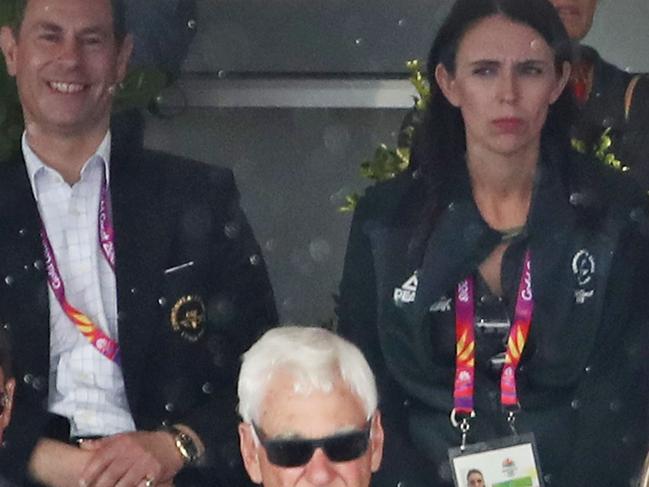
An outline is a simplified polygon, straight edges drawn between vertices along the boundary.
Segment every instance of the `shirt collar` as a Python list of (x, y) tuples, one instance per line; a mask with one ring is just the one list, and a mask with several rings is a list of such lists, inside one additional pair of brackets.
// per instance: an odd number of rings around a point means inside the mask
[[(38, 195), (36, 189), (36, 180), (37, 174), (47, 170), (53, 171), (58, 174), (55, 170), (47, 166), (30, 147), (28, 142), (26, 133), (24, 131), (21, 142), (23, 155), (31, 186), (37, 201), (38, 201)], [(106, 184), (109, 185), (110, 179), (111, 133), (109, 129), (104, 138), (97, 148), (95, 152), (83, 165), (81, 172), (82, 175), (86, 168), (93, 159), (98, 158), (104, 165), (106, 180)]]

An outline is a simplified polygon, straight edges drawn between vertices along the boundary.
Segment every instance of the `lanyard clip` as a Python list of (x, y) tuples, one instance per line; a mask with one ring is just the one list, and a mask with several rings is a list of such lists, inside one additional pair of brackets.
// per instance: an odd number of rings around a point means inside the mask
[(451, 424), (456, 428), (460, 429), (461, 435), (461, 441), (460, 450), (463, 452), (466, 448), (466, 442), (469, 430), (470, 430), (470, 424), (469, 420), (475, 418), (476, 415), (474, 410), (467, 412), (464, 411), (458, 412), (456, 408), (451, 411), (450, 418)]
[(517, 412), (518, 413), (522, 410), (519, 404), (516, 405), (504, 408), (506, 415), (506, 419), (509, 427), (511, 431), (514, 436), (519, 436), (515, 426)]

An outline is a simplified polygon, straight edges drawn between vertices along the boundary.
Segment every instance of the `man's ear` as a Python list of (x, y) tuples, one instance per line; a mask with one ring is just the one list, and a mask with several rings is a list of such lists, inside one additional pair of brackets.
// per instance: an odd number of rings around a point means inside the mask
[(262, 484), (262, 477), (259, 459), (259, 444), (252, 429), (251, 425), (242, 421), (239, 426), (240, 449), (245, 468), (251, 480), (257, 484)]
[(379, 468), (382, 460), (384, 440), (384, 433), (381, 421), (381, 413), (377, 409), (372, 420), (370, 444), (371, 452), (371, 468), (372, 472), (376, 472)]
[(435, 69), (435, 79), (440, 89), (451, 105), (458, 107), (461, 105), (456, 90), (455, 78), (452, 74), (448, 72), (446, 68), (440, 62)]
[(0, 47), (2, 50), (5, 60), (7, 71), (11, 76), (16, 76), (16, 70), (17, 46), (17, 41), (12, 28), (5, 25), (0, 28)]
[(131, 34), (127, 34), (121, 43), (118, 48), (117, 61), (117, 77), (116, 82), (121, 83), (126, 76), (134, 45), (133, 37)]

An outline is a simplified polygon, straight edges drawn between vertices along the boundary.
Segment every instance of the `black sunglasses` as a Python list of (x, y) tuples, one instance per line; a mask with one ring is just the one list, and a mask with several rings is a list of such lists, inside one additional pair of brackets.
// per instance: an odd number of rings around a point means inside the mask
[(363, 429), (343, 432), (321, 438), (312, 439), (292, 438), (269, 438), (262, 429), (253, 423), (253, 428), (261, 444), (265, 448), (268, 460), (274, 465), (282, 467), (293, 467), (302, 466), (309, 462), (317, 448), (321, 448), (331, 462), (344, 462), (356, 459), (363, 455), (368, 449), (371, 426), (371, 419)]

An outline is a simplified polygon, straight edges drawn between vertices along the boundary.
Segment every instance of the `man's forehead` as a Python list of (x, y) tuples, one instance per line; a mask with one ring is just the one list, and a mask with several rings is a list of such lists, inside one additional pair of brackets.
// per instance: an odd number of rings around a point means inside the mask
[(110, 0), (28, 0), (23, 19), (23, 27), (27, 24), (31, 27), (38, 27), (45, 26), (79, 30), (91, 28), (98, 29), (112, 29), (113, 19), (113, 14)]
[(290, 376), (286, 376), (272, 380), (262, 403), (259, 426), (268, 434), (272, 436), (297, 436), (314, 438), (321, 437), (352, 429), (357, 429), (363, 426), (367, 418), (362, 401), (346, 384), (337, 381), (330, 390), (295, 388)]

